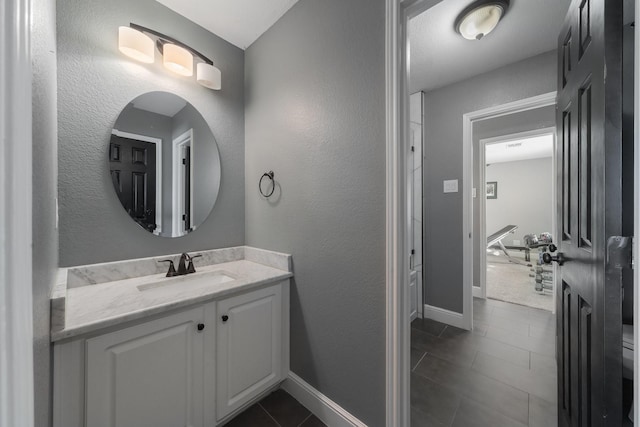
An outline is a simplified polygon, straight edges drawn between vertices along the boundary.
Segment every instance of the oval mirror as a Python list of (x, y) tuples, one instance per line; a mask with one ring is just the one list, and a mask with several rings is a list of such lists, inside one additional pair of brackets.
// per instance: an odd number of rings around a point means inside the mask
[(196, 229), (209, 215), (217, 198), (220, 182), (220, 158), (217, 145), (211, 130), (202, 116), (192, 105), (179, 96), (165, 92), (150, 92), (137, 97), (124, 108), (115, 123), (110, 140), (108, 157), (112, 183), (122, 206), (137, 223), (146, 230), (156, 235), (166, 237), (180, 237)]

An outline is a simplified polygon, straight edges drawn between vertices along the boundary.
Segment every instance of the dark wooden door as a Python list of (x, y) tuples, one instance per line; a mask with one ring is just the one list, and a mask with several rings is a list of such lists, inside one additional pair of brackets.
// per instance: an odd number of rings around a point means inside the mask
[(558, 413), (560, 426), (620, 426), (622, 421), (621, 283), (620, 271), (607, 266), (607, 243), (610, 238), (621, 234), (622, 212), (622, 137), (621, 133), (622, 115), (622, 0), (572, 0), (559, 40), (558, 55), (557, 157), (558, 173), (558, 246), (565, 259), (564, 265), (559, 266), (556, 280), (557, 308)]
[(112, 135), (110, 146), (110, 171), (114, 187), (121, 203), (130, 216), (144, 228), (152, 232), (156, 229), (156, 144)]

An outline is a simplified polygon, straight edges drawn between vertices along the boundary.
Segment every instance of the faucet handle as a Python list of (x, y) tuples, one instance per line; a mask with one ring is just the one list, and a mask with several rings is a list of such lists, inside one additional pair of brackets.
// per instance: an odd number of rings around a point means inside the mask
[(187, 274), (193, 273), (197, 272), (196, 271), (193, 260), (196, 258), (202, 257), (202, 254), (198, 254), (189, 257), (189, 264), (187, 270)]
[(178, 273), (176, 272), (173, 260), (160, 260), (157, 262), (167, 262), (169, 263), (169, 267), (166, 277), (173, 277), (178, 275)]

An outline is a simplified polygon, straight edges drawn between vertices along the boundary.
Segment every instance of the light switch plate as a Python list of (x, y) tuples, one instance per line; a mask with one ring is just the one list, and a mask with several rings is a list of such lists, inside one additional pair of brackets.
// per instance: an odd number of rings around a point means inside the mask
[(458, 191), (458, 180), (446, 180), (444, 181), (443, 182), (443, 187), (444, 193), (457, 193)]

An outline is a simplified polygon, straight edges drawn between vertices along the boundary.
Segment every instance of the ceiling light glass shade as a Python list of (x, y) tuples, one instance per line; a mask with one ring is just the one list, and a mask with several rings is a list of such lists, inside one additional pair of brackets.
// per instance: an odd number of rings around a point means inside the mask
[(210, 89), (217, 90), (221, 90), (221, 71), (214, 66), (206, 63), (197, 63), (197, 76), (196, 78), (198, 83)]
[(166, 68), (182, 76), (193, 76), (193, 55), (187, 50), (177, 45), (169, 43), (163, 45), (163, 63)]
[(119, 33), (118, 46), (120, 51), (127, 56), (144, 63), (153, 63), (155, 50), (153, 40), (145, 34), (132, 28), (124, 26), (119, 26)]
[(506, 12), (507, 3), (496, 2), (478, 6), (460, 15), (457, 20), (456, 29), (465, 39), (472, 40), (479, 40), (494, 30)]

